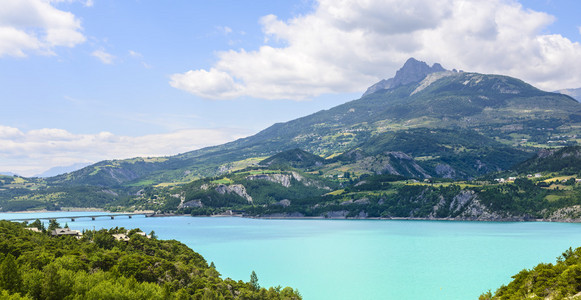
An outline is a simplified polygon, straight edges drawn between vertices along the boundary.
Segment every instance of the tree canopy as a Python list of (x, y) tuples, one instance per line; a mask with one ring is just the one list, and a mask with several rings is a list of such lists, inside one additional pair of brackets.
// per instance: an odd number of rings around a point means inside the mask
[[(282, 299), (302, 299), (298, 291), (288, 287), (257, 288), (257, 284), (250, 282), (236, 281), (229, 278), (222, 279), (219, 272), (209, 266), (203, 257), (178, 241), (154, 239), (138, 234), (139, 230), (128, 231), (122, 228), (104, 229), (96, 231), (85, 231), (81, 239), (70, 236), (51, 236), (49, 232), (37, 232), (26, 230), (25, 225), (1, 220), (0, 225), (0, 299)], [(117, 241), (112, 234), (127, 234), (129, 241)], [(38, 225), (35, 221), (32, 228)]]

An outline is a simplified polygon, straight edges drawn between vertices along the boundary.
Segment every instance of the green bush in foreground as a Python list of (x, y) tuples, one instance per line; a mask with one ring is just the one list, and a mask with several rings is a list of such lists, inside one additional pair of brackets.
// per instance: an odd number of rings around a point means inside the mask
[(26, 230), (23, 224), (0, 220), (0, 299), (252, 299), (301, 299), (299, 292), (289, 287), (259, 288), (256, 275), (252, 278), (255, 282), (235, 281), (231, 279), (221, 279), (220, 274), (213, 266), (209, 266), (203, 257), (178, 241), (172, 240), (158, 240), (137, 234), (137, 230), (129, 231), (129, 241), (116, 241), (111, 234), (126, 233), (124, 229), (86, 231), (81, 239), (70, 236), (54, 237), (47, 233)]
[(499, 299), (497, 300), (528, 299), (581, 299), (581, 247), (574, 250), (570, 248), (558, 257), (556, 264), (546, 263), (542, 263), (530, 270), (523, 270), (512, 277), (513, 281), (508, 284), (501, 287), (494, 293), (490, 292), (483, 294), (479, 297), (480, 300)]

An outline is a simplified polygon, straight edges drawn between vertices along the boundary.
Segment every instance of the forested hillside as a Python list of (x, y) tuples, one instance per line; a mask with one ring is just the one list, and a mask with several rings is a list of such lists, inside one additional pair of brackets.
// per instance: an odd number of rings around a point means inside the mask
[(525, 269), (512, 277), (513, 279), (508, 285), (500, 287), (494, 294), (490, 291), (481, 295), (479, 300), (506, 300), (529, 299), (577, 299), (581, 298), (581, 248), (574, 249), (568, 248), (562, 255), (558, 257), (556, 263), (542, 263), (529, 270)]
[(117, 241), (112, 234), (126, 234), (126, 230), (122, 228), (94, 231), (86, 231), (80, 239), (70, 236), (53, 236), (45, 230), (39, 221), (35, 225), (43, 232), (35, 232), (25, 229), (24, 224), (0, 221), (0, 299), (204, 299), (302, 299), (298, 292), (289, 287), (260, 288), (255, 272), (249, 282), (235, 281), (228, 278), (222, 279), (219, 272), (200, 255), (178, 241), (172, 240), (160, 240), (139, 235), (136, 229), (129, 231), (127, 241)]
[[(291, 150), (262, 161), (276, 163), (251, 167), (231, 172), (224, 175), (197, 180), (185, 185), (161, 187), (146, 190), (138, 197), (115, 203), (107, 208), (114, 210), (143, 209), (199, 215), (230, 214), (230, 210), (249, 217), (309, 217), (332, 218), (409, 218), (475, 220), (527, 220), (540, 219), (560, 221), (580, 220), (581, 216), (581, 172), (566, 168), (561, 171), (553, 171), (555, 166), (560, 166), (573, 159), (570, 155), (564, 155), (536, 157), (516, 166), (512, 170), (492, 173), (470, 180), (459, 180), (434, 176), (427, 159), (416, 161), (403, 153), (391, 152), (370, 156), (361, 150), (351, 152), (347, 155), (321, 161), (305, 151)], [(574, 153), (578, 147), (566, 147), (553, 153)], [(303, 168), (295, 168), (290, 165), (299, 161)], [(397, 141), (398, 147), (407, 147), (405, 141)], [(477, 151), (478, 146), (473, 146), (473, 150), (467, 149), (463, 152)], [(498, 155), (499, 162), (509, 155)], [(534, 161), (537, 167), (525, 167)], [(489, 142), (485, 140), (480, 144), (483, 148)], [(481, 161), (489, 163), (485, 156)], [(433, 144), (432, 149), (441, 147)]]

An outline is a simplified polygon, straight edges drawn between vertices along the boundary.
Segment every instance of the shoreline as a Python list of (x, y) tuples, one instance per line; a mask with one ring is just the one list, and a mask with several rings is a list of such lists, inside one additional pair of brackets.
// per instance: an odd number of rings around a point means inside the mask
[(153, 211), (139, 210), (128, 212), (113, 212), (97, 208), (68, 208), (65, 210), (59, 210), (57, 211), (51, 210), (0, 212), (8, 214), (41, 213), (81, 212), (99, 212), (111, 214), (119, 213), (152, 214), (148, 217), (182, 217), (186, 216), (193, 217), (209, 217), (213, 218), (234, 217), (253, 219), (274, 220), (368, 220), (387, 221), (391, 220), (402, 221), (447, 221), (470, 222), (503, 222), (507, 223), (514, 222), (537, 222), (560, 223), (581, 223), (581, 219), (539, 219), (519, 218), (515, 217), (511, 218), (487, 219), (482, 219), (434, 218), (408, 217), (371, 217), (361, 218), (357, 217), (353, 218), (341, 217), (309, 216), (299, 216), (295, 215), (283, 216), (279, 215), (275, 216), (253, 216), (238, 214), (201, 215), (193, 216), (189, 214), (179, 214), (173, 213), (157, 214)]
[(516, 222), (544, 222), (567, 223), (581, 223), (581, 219), (572, 220), (572, 219), (559, 220), (551, 219), (528, 219), (514, 218), (492, 219), (467, 219), (445, 218), (431, 218), (409, 217), (380, 217), (358, 218), (325, 217), (324, 216), (306, 217), (288, 216), (290, 217), (278, 216), (274, 217), (262, 216), (242, 216), (245, 218), (257, 219), (288, 220), (292, 219), (301, 220), (305, 219), (310, 220), (372, 220), (387, 221), (391, 220), (400, 221), (448, 221), (455, 222), (453, 221), (462, 222), (503, 222), (507, 223)]
[(67, 209), (55, 210), (50, 210), (42, 209), (44, 210), (22, 211), (1, 211), (0, 213), (20, 214), (29, 213), (50, 213), (73, 212), (99, 212), (111, 214), (117, 214), (115, 213), (124, 214), (132, 213), (137, 214), (154, 214), (155, 212), (151, 210), (142, 210), (128, 211), (118, 212), (120, 211), (113, 212), (98, 208), (65, 208)]

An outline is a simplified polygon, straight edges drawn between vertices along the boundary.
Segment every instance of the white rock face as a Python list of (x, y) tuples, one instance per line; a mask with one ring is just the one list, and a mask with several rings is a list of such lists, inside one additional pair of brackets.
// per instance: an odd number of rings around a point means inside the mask
[(230, 185), (218, 185), (215, 189), (218, 193), (222, 194), (229, 193), (234, 193), (244, 198), (250, 203), (254, 202), (253, 201), (252, 197), (247, 193), (245, 188), (243, 185), (239, 184), (234, 184)]
[(451, 71), (443, 71), (445, 72), (440, 72), (434, 73), (427, 75), (425, 79), (421, 81), (420, 86), (417, 87), (410, 95), (410, 96), (415, 94), (423, 90), (429, 86), (433, 83), (442, 78), (454, 75), (454, 74), (458, 74)]
[(265, 180), (283, 185), (285, 187), (290, 187), (292, 183), (292, 179), (294, 179), (299, 182), (300, 182), (306, 186), (312, 186), (320, 189), (331, 190), (330, 188), (323, 185), (317, 181), (308, 179), (300, 175), (299, 173), (293, 171), (289, 174), (265, 174), (251, 175), (246, 177), (246, 179), (251, 180)]
[(406, 62), (396, 73), (394, 77), (386, 80), (382, 80), (368, 88), (362, 96), (363, 97), (378, 91), (381, 90), (395, 88), (407, 84), (421, 81), (428, 75), (434, 73), (438, 73), (446, 71), (439, 63), (434, 63), (431, 67), (427, 64), (425, 62), (419, 61), (413, 58), (409, 58)]
[(292, 176), (289, 174), (261, 174), (257, 175), (252, 175), (245, 177), (249, 180), (265, 180), (276, 183), (280, 184), (287, 188), (291, 186), (291, 182)]
[[(492, 212), (481, 203), (476, 195), (473, 191), (464, 191), (457, 195), (453, 200), (452, 204), (456, 203), (457, 205), (455, 210), (460, 210), (464, 206), (465, 208), (463, 213), (457, 217), (460, 219), (485, 220), (499, 220), (504, 218), (496, 212)], [(461, 204), (464, 203), (464, 205)]]

